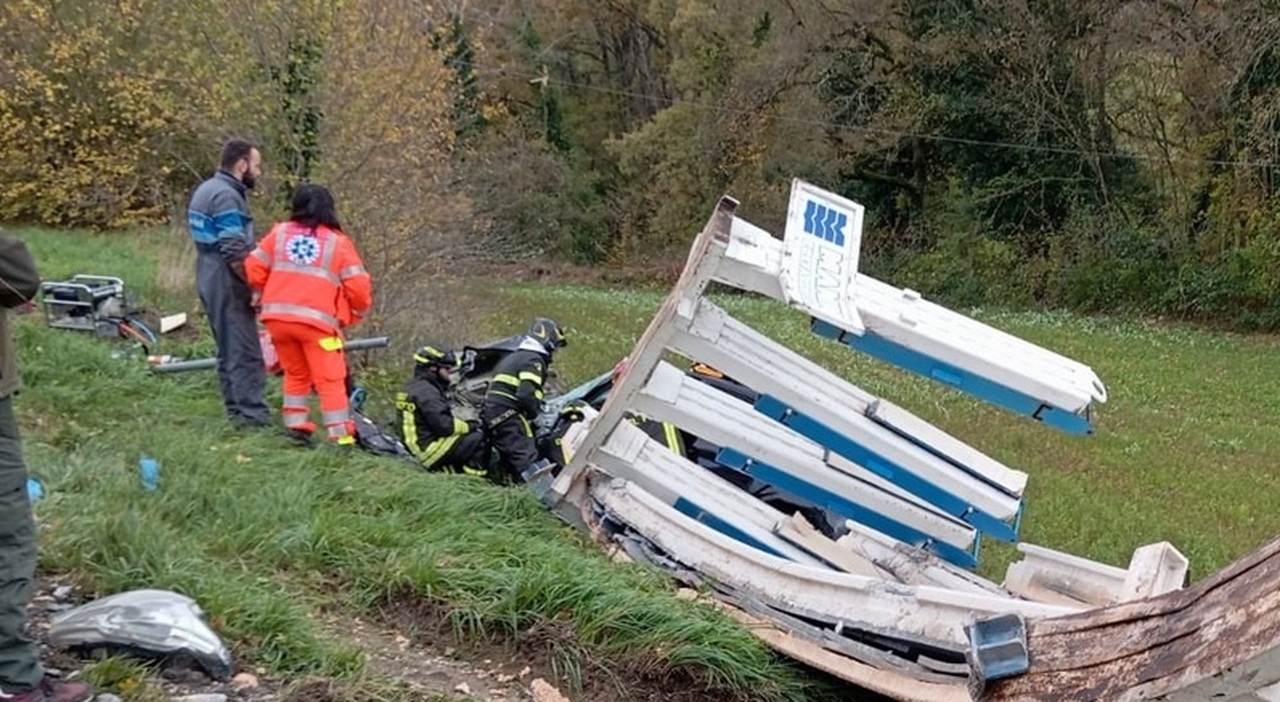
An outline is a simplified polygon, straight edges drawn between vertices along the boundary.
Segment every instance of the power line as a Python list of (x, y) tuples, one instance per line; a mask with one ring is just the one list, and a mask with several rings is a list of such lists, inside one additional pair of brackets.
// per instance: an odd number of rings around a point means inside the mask
[[(916, 139), (935, 142), (1100, 159), (1128, 160), (1257, 169), (1280, 168), (1280, 162), (1268, 161), (1239, 161), (1198, 158), (1172, 155), (1164, 156), (1153, 156), (1141, 154), (1086, 150), (1033, 144), (975, 139), (845, 124), (819, 119), (780, 115), (775, 118), (783, 122), (807, 126), (842, 130), (869, 135)], [(623, 97), (643, 99), (673, 106), (680, 105), (705, 111), (741, 116), (754, 116), (758, 110), (738, 108), (679, 98), (669, 98), (649, 93), (606, 87), (555, 78), (547, 74), (535, 75), (495, 69), (494, 74), (503, 77), (522, 79), (545, 86), (554, 85), (562, 87)]]

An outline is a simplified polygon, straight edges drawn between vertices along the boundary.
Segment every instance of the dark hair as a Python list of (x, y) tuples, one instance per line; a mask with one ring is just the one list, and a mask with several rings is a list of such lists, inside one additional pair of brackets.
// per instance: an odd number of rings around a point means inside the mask
[(292, 203), (291, 221), (305, 225), (312, 228), (323, 225), (336, 230), (343, 230), (337, 218), (335, 202), (329, 190), (322, 186), (311, 184), (304, 184), (299, 186), (295, 192)]
[(225, 170), (231, 169), (238, 161), (249, 157), (251, 153), (256, 147), (251, 143), (247, 141), (239, 139), (234, 139), (227, 142), (223, 147), (220, 159), (220, 167)]

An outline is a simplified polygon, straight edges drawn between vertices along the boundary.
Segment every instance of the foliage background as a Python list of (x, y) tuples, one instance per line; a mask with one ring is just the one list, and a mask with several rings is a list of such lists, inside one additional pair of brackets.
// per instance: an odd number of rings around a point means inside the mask
[(382, 311), (391, 315), (430, 292), (430, 281), (461, 263), (535, 259), (639, 268), (681, 257), (715, 199), (726, 192), (744, 202), (744, 217), (777, 230), (792, 177), (804, 178), (858, 200), (869, 208), (863, 260), (868, 271), (949, 303), (1045, 307), (1176, 316), (1242, 328), (1274, 329), (1280, 321), (1280, 230), (1276, 225), (1280, 19), (1263, 0), (1022, 2), (1018, 0), (739, 0), (508, 0), (419, 3), (407, 0), (116, 2), (10, 0), (0, 10), (0, 221), (114, 230), (132, 225), (177, 222), (192, 186), (209, 175), (221, 140), (240, 135), (262, 143), (269, 173), (253, 205), (260, 219), (276, 218), (293, 184), (314, 179), (335, 187), (345, 217), (383, 282)]

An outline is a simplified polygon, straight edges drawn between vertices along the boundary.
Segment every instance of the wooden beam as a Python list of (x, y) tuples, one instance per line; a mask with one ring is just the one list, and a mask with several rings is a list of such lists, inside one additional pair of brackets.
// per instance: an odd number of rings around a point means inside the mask
[(840, 546), (813, 527), (803, 516), (797, 513), (788, 518), (779, 521), (772, 530), (781, 538), (813, 555), (825, 563), (841, 571), (885, 579), (887, 574), (878, 569), (870, 560)]
[[(672, 346), (683, 354), (707, 363), (760, 392), (769, 392), (785, 403), (842, 435), (853, 439), (907, 471), (1001, 519), (1012, 519), (1019, 510), (1020, 500), (1005, 489), (994, 487), (991, 482), (921, 447), (865, 415), (874, 397), (730, 316), (712, 303), (704, 300), (686, 330), (677, 330), (672, 337)], [(847, 461), (832, 463), (837, 468), (849, 468), (855, 477), (866, 478), (866, 470)], [(779, 382), (780, 369), (784, 369), (786, 382)]]
[(738, 201), (725, 195), (720, 200), (708, 221), (694, 242), (680, 278), (637, 342), (590, 431), (582, 439), (571, 461), (560, 473), (543, 499), (557, 514), (571, 523), (579, 523), (579, 509), (586, 489), (582, 478), (598, 447), (603, 444), (631, 406), (634, 395), (642, 388), (666, 349), (677, 316), (691, 317), (706, 286), (712, 279), (717, 262), (713, 245), (727, 243)]
[(1239, 561), (1191, 587), (1152, 598), (1095, 609), (1068, 616), (1028, 621), (1026, 638), (1030, 661), (1028, 672), (1020, 676), (988, 682), (977, 698), (988, 701), (1133, 700), (1165, 699), (1172, 702), (1215, 699), (1266, 700), (1260, 693), (1280, 681), (1280, 539), (1276, 539)]
[(685, 374), (669, 364), (663, 363), (656, 367), (644, 389), (635, 396), (633, 408), (647, 416), (672, 423), (712, 443), (736, 449), (759, 461), (778, 467), (807, 482), (963, 550), (971, 548), (976, 538), (974, 527), (911, 498), (868, 471), (853, 476), (832, 468), (826, 462), (826, 451), (814, 443), (755, 411), (750, 405)]
[(768, 621), (748, 614), (730, 605), (718, 602), (716, 606), (740, 623), (774, 650), (836, 677), (877, 693), (907, 702), (967, 702), (971, 699), (963, 683), (949, 684), (922, 681), (903, 673), (875, 667), (833, 652), (817, 644), (781, 629)]
[(1009, 613), (1042, 617), (1060, 615), (1074, 610), (985, 593), (961, 592), (937, 587), (904, 585), (886, 580), (794, 563), (747, 546), (681, 514), (643, 490), (623, 480), (615, 480), (592, 489), (592, 497), (610, 511), (615, 518), (627, 524), (675, 560), (705, 576), (785, 611), (810, 613), (855, 629), (880, 633), (943, 649), (967, 645), (965, 625), (975, 616)]

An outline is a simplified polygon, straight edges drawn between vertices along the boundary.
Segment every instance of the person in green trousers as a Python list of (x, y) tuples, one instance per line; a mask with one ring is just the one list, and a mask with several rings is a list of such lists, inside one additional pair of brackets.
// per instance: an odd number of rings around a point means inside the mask
[(22, 387), (9, 322), (9, 310), (30, 302), (38, 291), (40, 280), (35, 264), (23, 241), (0, 229), (0, 308), (0, 702), (86, 702), (95, 696), (92, 689), (84, 683), (63, 682), (47, 675), (40, 662), (38, 646), (24, 635), (25, 620), (37, 559), (37, 539), (27, 485), (27, 474), (18, 427), (13, 408), (13, 397)]

